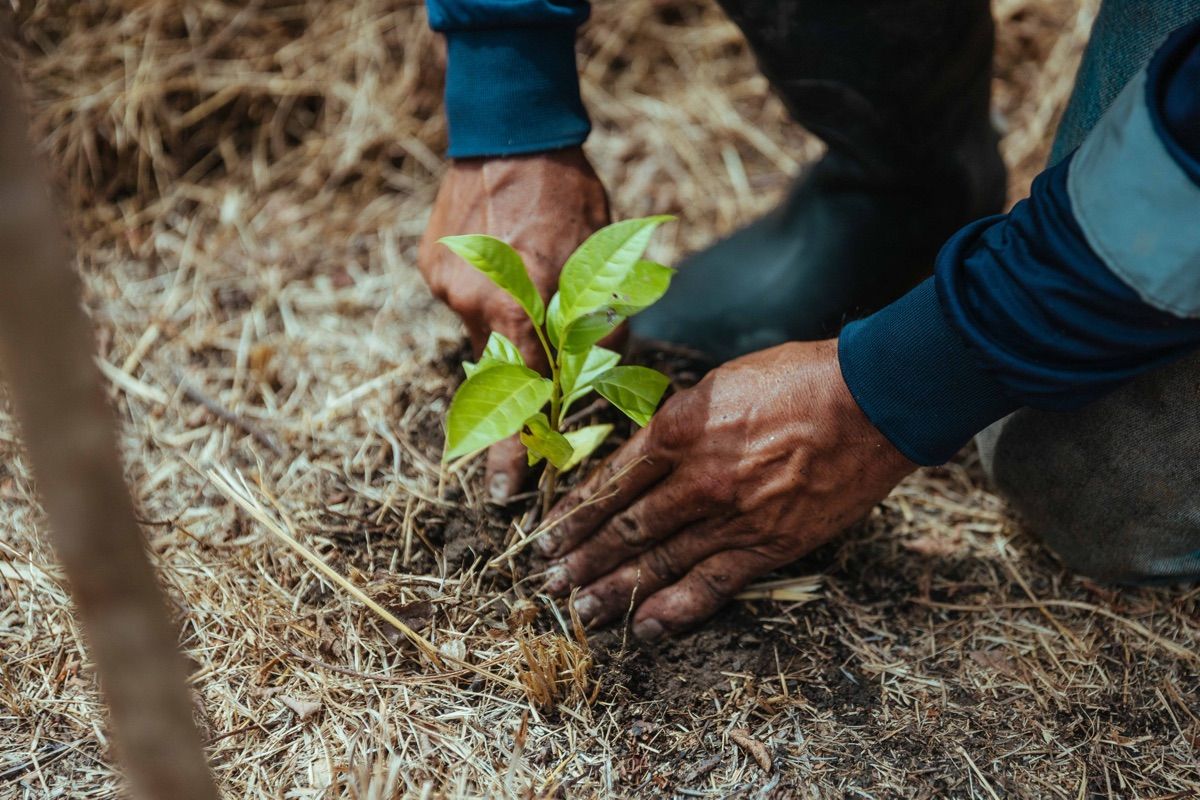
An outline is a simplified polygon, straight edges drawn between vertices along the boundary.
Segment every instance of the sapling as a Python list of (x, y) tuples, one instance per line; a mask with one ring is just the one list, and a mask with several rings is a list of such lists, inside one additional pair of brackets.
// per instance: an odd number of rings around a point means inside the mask
[(670, 381), (665, 375), (647, 367), (620, 364), (620, 354), (596, 344), (629, 317), (652, 305), (665, 294), (675, 270), (641, 257), (656, 227), (673, 217), (655, 216), (617, 222), (594, 233), (568, 258), (561, 271), (557, 293), (545, 304), (516, 249), (498, 239), (487, 235), (450, 236), (438, 240), (483, 273), (515, 300), (529, 317), (550, 366), (549, 378), (529, 369), (513, 341), (493, 331), (478, 362), (463, 363), (466, 378), (454, 396), (448, 412), (444, 462), (465, 456), (519, 433), (531, 466), (546, 461), (540, 486), (543, 519), (552, 505), (558, 476), (584, 461), (611, 434), (611, 424), (589, 425), (568, 431), (564, 421), (571, 406), (594, 390), (640, 426), (648, 424)]

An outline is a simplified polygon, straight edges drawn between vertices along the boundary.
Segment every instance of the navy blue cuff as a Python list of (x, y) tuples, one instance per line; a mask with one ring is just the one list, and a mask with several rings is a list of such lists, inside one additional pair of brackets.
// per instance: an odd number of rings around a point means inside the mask
[(843, 378), (864, 414), (903, 455), (921, 465), (934, 465), (946, 462), (976, 433), (1019, 407), (997, 380), (981, 367), (959, 334), (950, 325), (941, 308), (933, 278), (929, 278), (893, 304), (866, 318), (846, 325), (840, 334), (838, 353)]
[(1193, 182), (1200, 185), (1200, 19), (1173, 33), (1156, 53), (1147, 68), (1149, 102), (1148, 109), (1152, 123), (1168, 151)]
[(583, 144), (591, 128), (580, 96), (575, 51), (575, 24), (519, 29), (470, 30), (447, 33), (448, 55), (445, 101), (449, 130), (449, 157), (456, 158), (513, 155), (545, 151)]

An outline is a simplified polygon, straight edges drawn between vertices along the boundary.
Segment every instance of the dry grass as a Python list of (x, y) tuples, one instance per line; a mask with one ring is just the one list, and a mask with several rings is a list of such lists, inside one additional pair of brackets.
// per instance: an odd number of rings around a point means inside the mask
[[(455, 322), (429, 298), (411, 264), (440, 170), (439, 51), (415, 0), (123, 2), (21, 3), (21, 63), (30, 85), (39, 139), (59, 172), (113, 400), (123, 420), (128, 473), (152, 547), (179, 613), (213, 765), (230, 798), (546, 796), (1185, 797), (1200, 794), (1199, 592), (1178, 590), (1107, 590), (1068, 576), (984, 488), (970, 459), (910, 478), (855, 536), (800, 565), (823, 579), (800, 581), (786, 599), (743, 601), (703, 633), (647, 651), (625, 644), (619, 631), (588, 638), (538, 594), (518, 563), (487, 568), (513, 535), (479, 500), (479, 465), (465, 465), (438, 500), (437, 436), (460, 338)], [(590, 150), (622, 216), (671, 211), (683, 217), (658, 255), (670, 259), (765, 210), (819, 145), (789, 123), (735, 31), (711, 4), (698, 0), (628, 0), (599, 6), (585, 37), (585, 95), (597, 123)], [(109, 797), (118, 792), (99, 702), (61, 578), (46, 543), (12, 422), (2, 416), (0, 434), (0, 797)], [(1096, 1), (999, 0), (998, 107), (1017, 197), (1042, 160)], [(245, 476), (251, 504), (432, 645), (428, 653), (323, 577), (206, 476), (211, 468)]]

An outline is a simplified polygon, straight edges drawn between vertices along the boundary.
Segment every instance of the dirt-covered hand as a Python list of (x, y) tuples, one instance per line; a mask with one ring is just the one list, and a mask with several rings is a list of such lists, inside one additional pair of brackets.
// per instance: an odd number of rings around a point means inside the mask
[(732, 361), (710, 373), (700, 384), (673, 397), (647, 426), (554, 508), (548, 524), (561, 520), (540, 542), (545, 555), (556, 558), (547, 573), (547, 590), (559, 595), (579, 585), (575, 606), (584, 620), (596, 625), (622, 617), (633, 606), (633, 633), (646, 640), (677, 632), (706, 619), (754, 578), (803, 556), (867, 514), (915, 465), (898, 452), (861, 412), (840, 375), (836, 341), (785, 344)]
[[(547, 360), (528, 319), (516, 302), (481, 273), (436, 241), (443, 236), (485, 233), (505, 240), (521, 253), (533, 281), (547, 301), (555, 288), (563, 262), (586, 237), (609, 222), (609, 208), (605, 189), (579, 147), (541, 154), (491, 159), (464, 159), (453, 162), (443, 180), (418, 255), (418, 266), (433, 293), (461, 317), (478, 357), (491, 331), (499, 331), (518, 345), (528, 365), (545, 373)], [(519, 490), (526, 474), (525, 450), (516, 439), (495, 444), (488, 454), (488, 488), (494, 499), (502, 500)]]

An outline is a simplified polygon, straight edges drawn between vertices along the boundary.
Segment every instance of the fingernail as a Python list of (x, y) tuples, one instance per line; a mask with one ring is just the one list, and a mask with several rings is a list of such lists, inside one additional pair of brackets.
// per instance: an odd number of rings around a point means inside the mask
[(662, 636), (664, 632), (662, 625), (656, 619), (646, 619), (634, 624), (633, 629), (634, 636), (643, 641), (652, 641), (656, 640)]
[(556, 548), (556, 542), (550, 535), (544, 535), (536, 540), (535, 545), (539, 551), (544, 556), (551, 556), (554, 552)]
[(488, 488), (491, 499), (495, 502), (504, 502), (509, 498), (510, 478), (506, 473), (497, 473), (490, 478)]
[(566, 568), (561, 565), (555, 565), (547, 569), (545, 573), (546, 581), (544, 585), (544, 591), (550, 594), (559, 594), (563, 592), (568, 588), (569, 582), (569, 574)]
[(591, 595), (581, 595), (574, 601), (573, 606), (580, 618), (582, 622), (587, 623), (600, 612), (601, 604), (599, 599)]

